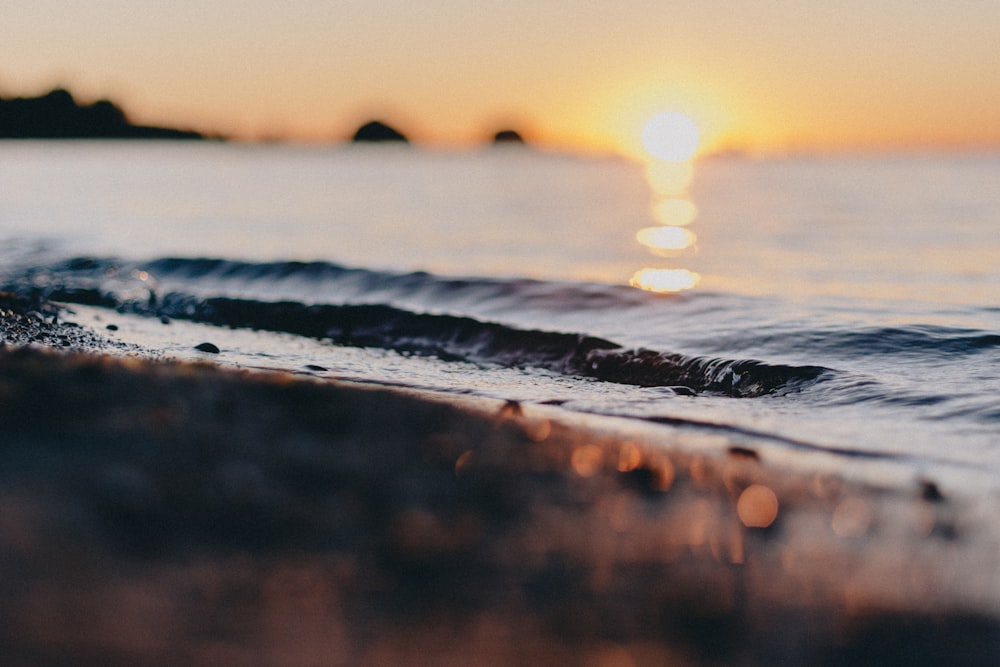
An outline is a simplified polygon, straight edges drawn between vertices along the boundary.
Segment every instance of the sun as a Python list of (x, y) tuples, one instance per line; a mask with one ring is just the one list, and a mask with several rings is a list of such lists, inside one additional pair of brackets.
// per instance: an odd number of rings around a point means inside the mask
[(643, 147), (653, 158), (678, 163), (689, 161), (698, 149), (700, 137), (698, 127), (688, 115), (677, 111), (667, 111), (656, 114), (647, 121), (643, 128), (641, 138)]

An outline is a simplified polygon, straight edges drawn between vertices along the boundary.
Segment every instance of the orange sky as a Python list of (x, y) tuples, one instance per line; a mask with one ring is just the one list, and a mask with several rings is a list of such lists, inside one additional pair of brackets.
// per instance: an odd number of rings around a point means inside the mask
[(1000, 58), (996, 56), (1000, 8), (998, 0), (954, 0), (948, 3), (844, 0), (825, 4), (790, 1), (622, 0), (612, 3), (529, 0), (440, 1), (306, 0), (278, 3), (255, 0), (180, 0), (158, 4), (118, 0), (34, 0), (5, 6), (0, 24), (0, 94), (34, 94), (62, 84), (86, 100), (107, 96), (121, 103), (136, 121), (185, 126), (251, 138), (279, 136), (305, 140), (342, 138), (368, 117), (382, 116), (419, 142), (448, 146), (475, 143), (502, 126), (515, 126), (539, 142), (561, 148), (637, 152), (640, 126), (651, 114), (668, 109), (688, 112), (702, 128), (703, 149), (735, 148), (769, 152), (863, 148), (1000, 147)]

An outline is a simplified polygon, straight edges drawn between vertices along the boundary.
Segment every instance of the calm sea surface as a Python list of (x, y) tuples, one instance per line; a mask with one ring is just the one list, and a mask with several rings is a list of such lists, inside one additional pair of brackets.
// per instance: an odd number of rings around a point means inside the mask
[[(73, 303), (80, 322), (158, 355), (193, 358), (193, 344), (210, 339), (224, 349), (219, 361), (559, 406), (563, 411), (619, 416), (762, 451), (765, 456), (834, 467), (865, 476), (929, 477), (954, 490), (1000, 492), (1000, 155), (964, 155), (702, 160), (687, 173), (676, 167), (503, 149), (450, 153), (388, 148), (253, 146), (210, 144), (0, 142), (0, 277), (7, 289), (36, 290)], [(629, 287), (629, 283), (675, 290), (662, 293)]]

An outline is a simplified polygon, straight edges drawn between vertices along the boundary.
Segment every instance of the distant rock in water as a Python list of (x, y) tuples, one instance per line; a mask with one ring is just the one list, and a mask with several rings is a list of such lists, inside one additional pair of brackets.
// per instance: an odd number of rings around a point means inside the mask
[(375, 120), (362, 125), (355, 133), (352, 138), (352, 142), (399, 142), (408, 143), (408, 139), (401, 133), (383, 122)]
[(42, 96), (31, 98), (0, 98), (0, 139), (200, 139), (204, 138), (200, 133), (166, 128), (134, 125), (129, 122), (124, 112), (111, 101), (101, 100), (89, 105), (79, 105), (68, 90), (57, 88)]
[(508, 145), (517, 144), (523, 144), (526, 142), (523, 138), (517, 131), (510, 129), (506, 129), (497, 132), (494, 136), (492, 142), (494, 144), (504, 144)]

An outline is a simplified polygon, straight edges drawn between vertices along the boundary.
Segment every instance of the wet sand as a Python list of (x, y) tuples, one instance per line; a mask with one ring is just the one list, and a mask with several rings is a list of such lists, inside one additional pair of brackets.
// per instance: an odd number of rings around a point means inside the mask
[(991, 527), (963, 501), (926, 480), (886, 488), (776, 465), (746, 447), (705, 454), (691, 435), (673, 428), (630, 430), (615, 421), (578, 423), (569, 414), (534, 406), (445, 397), (275, 373), (226, 370), (216, 366), (112, 356), (100, 334), (60, 322), (56, 308), (0, 295), (0, 564), (0, 659), (4, 664), (143, 665), (483, 665), (996, 664), (1000, 651), (995, 575), (1000, 546)]

